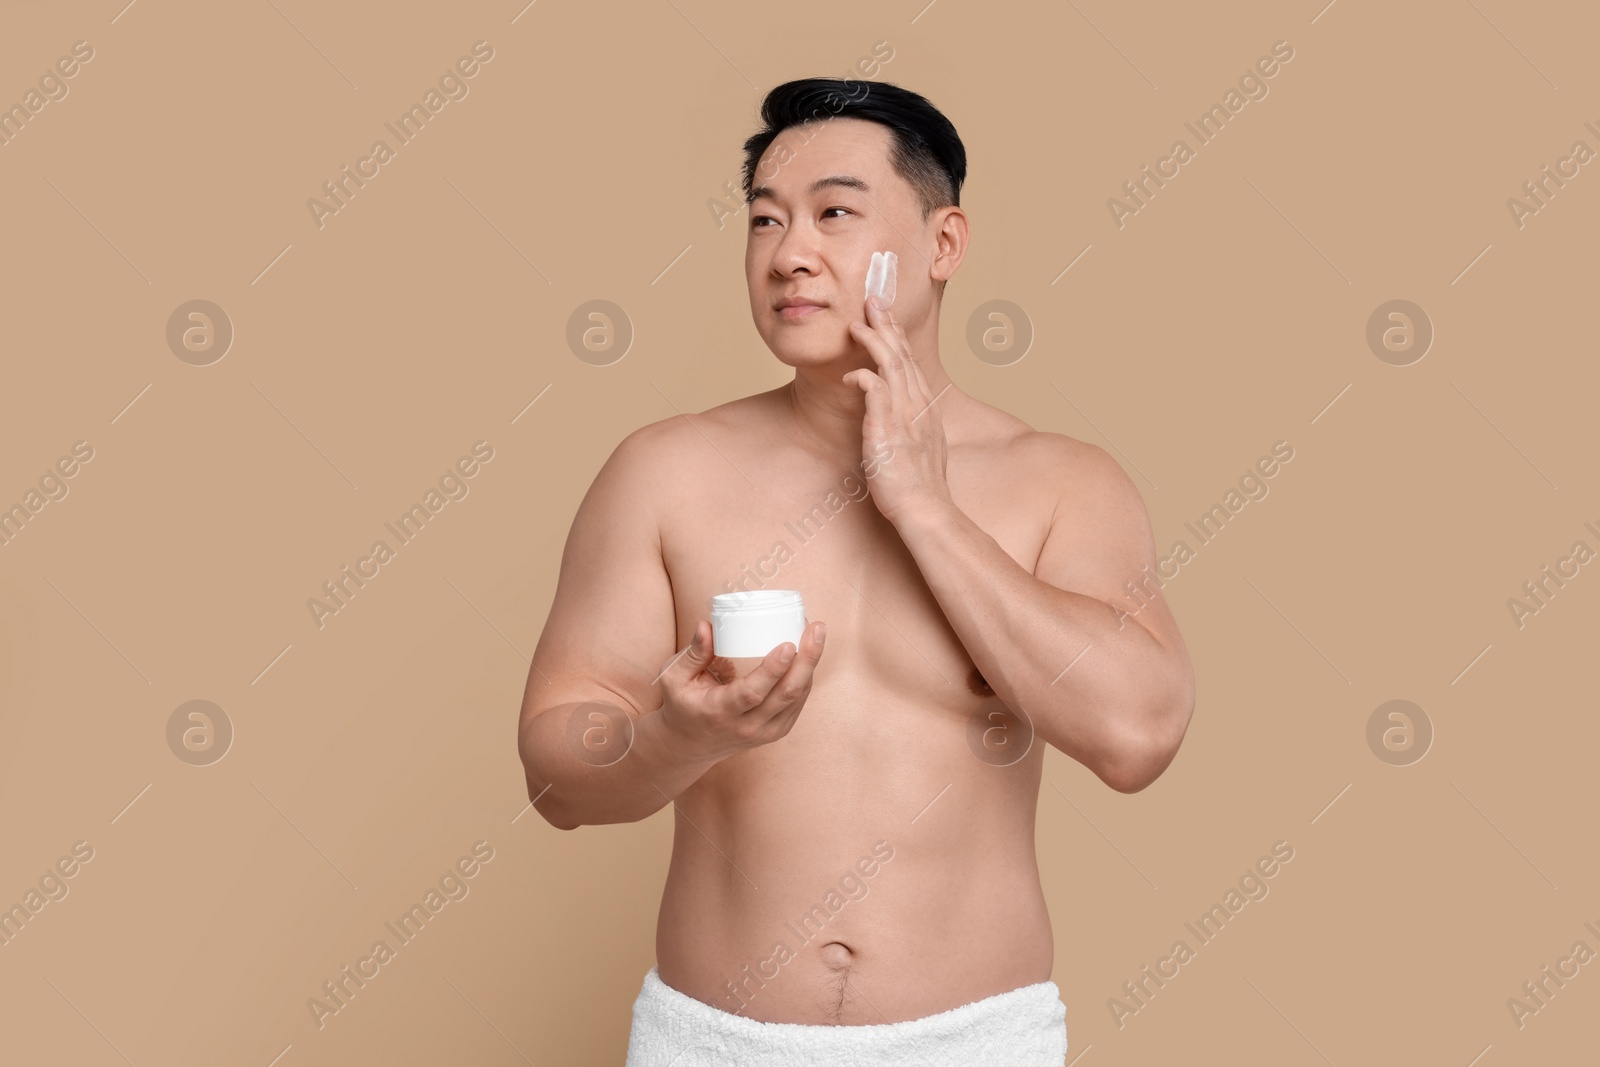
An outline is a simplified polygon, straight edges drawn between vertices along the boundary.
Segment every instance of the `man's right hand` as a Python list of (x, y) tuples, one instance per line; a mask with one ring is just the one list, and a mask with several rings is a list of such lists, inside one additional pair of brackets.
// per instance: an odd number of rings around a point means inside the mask
[(682, 752), (696, 759), (721, 759), (780, 739), (787, 734), (800, 713), (811, 688), (814, 670), (823, 651), (824, 623), (812, 622), (802, 635), (799, 650), (789, 641), (770, 651), (755, 670), (724, 685), (709, 669), (714, 658), (713, 633), (709, 620), (699, 620), (689, 648), (676, 659), (661, 677), (664, 696), (659, 713), (663, 727), (680, 743)]

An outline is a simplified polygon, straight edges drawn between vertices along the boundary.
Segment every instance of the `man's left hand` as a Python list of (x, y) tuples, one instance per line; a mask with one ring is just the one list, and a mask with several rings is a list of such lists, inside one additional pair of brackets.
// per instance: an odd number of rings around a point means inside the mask
[(872, 496), (881, 513), (894, 524), (919, 508), (952, 503), (946, 476), (947, 443), (936, 401), (913, 355), (903, 329), (889, 310), (877, 307), (877, 297), (866, 300), (868, 322), (849, 325), (853, 338), (870, 352), (878, 371), (862, 368), (847, 372), (841, 380), (857, 385), (865, 392), (866, 410), (862, 428), (864, 461), (881, 455), (880, 443), (891, 447), (893, 460), (881, 464), (870, 480)]

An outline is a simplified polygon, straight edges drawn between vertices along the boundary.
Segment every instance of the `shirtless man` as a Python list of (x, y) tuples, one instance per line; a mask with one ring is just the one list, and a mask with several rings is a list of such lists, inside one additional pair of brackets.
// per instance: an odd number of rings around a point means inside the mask
[[(1140, 495), (1116, 462), (1101, 448), (1030, 426), (954, 387), (940, 360), (938, 318), (943, 289), (968, 250), (968, 218), (957, 204), (966, 158), (953, 126), (922, 97), (889, 84), (807, 79), (773, 89), (762, 110), (766, 128), (746, 142), (747, 282), (754, 324), (773, 354), (796, 373), (783, 387), (642, 427), (623, 440), (597, 475), (572, 524), (549, 617), (533, 657), (518, 730), (530, 799), (554, 827), (639, 821), (672, 803), (675, 835), (650, 975), (689, 1022), (646, 1032), (638, 1003), (628, 1064), (699, 1064), (682, 1035), (723, 1028), (705, 1050), (768, 1034), (844, 1033), (910, 1032), (927, 1016), (1050, 983), (1054, 943), (1035, 858), (1035, 815), (1046, 741), (1127, 794), (1147, 787), (1173, 760), (1194, 709), (1194, 676), (1184, 641), (1152, 578), (1154, 540)], [(800, 643), (776, 647), (753, 672), (735, 678), (715, 656), (708, 610), (713, 594), (756, 587), (801, 590), (808, 620)], [(862, 299), (872, 252), (898, 253), (898, 293), (887, 311)], [(603, 760), (572, 741), (612, 746)], [(741, 1063), (763, 1063), (747, 1043)]]

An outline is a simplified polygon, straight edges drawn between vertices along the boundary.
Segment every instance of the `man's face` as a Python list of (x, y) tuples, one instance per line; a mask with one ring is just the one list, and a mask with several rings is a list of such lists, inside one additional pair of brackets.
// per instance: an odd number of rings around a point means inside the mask
[[(924, 233), (937, 214), (924, 223), (912, 187), (892, 169), (888, 155), (893, 140), (889, 129), (877, 123), (853, 118), (831, 118), (783, 130), (761, 158), (755, 172), (746, 251), (746, 271), (753, 318), (759, 333), (779, 360), (790, 366), (813, 366), (862, 354), (849, 332), (850, 321), (865, 322), (865, 280), (873, 251), (894, 251), (900, 260), (893, 312), (902, 322), (918, 321), (932, 311), (936, 295), (925, 252), (933, 243)], [(777, 305), (790, 298), (801, 298), (822, 306), (782, 311)]]

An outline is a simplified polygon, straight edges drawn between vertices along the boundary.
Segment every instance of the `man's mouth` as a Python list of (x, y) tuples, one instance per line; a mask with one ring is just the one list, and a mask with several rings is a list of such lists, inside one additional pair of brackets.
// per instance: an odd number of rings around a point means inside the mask
[(792, 298), (780, 302), (776, 310), (783, 321), (792, 321), (804, 319), (825, 309), (828, 305), (807, 301), (809, 300)]

